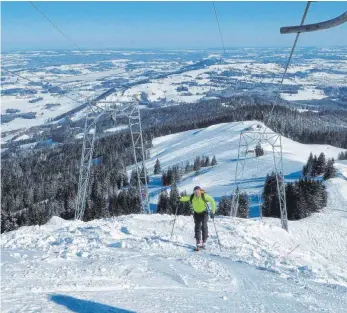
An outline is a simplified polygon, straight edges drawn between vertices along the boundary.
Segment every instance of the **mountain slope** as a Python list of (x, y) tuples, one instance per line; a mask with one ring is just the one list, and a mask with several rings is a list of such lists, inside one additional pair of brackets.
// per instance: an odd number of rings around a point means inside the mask
[[(200, 185), (217, 200), (224, 195), (229, 195), (234, 186), (234, 180), (240, 135), (241, 131), (250, 128), (254, 125), (262, 125), (261, 131), (264, 131), (264, 125), (258, 121), (246, 121), (242, 122), (223, 123), (204, 128), (186, 131), (153, 139), (153, 146), (149, 151), (150, 159), (145, 163), (151, 172), (158, 157), (160, 161), (162, 170), (166, 170), (170, 166), (177, 164), (185, 165), (188, 160), (192, 164), (196, 156), (207, 155), (211, 157), (216, 154), (218, 164), (214, 167), (202, 168), (199, 175), (192, 173), (185, 175), (178, 185), (180, 192), (184, 191), (191, 192), (196, 185)], [(329, 158), (336, 158), (343, 149), (338, 148), (328, 145), (310, 145), (298, 143), (282, 136), (284, 173), (287, 181), (295, 180), (300, 177), (302, 168), (311, 153), (318, 155), (322, 152)], [(270, 145), (263, 144), (265, 155), (258, 158), (252, 157), (246, 161), (243, 180), (239, 188), (254, 196), (252, 201), (257, 202), (257, 197), (261, 194), (266, 175), (274, 169), (272, 149)], [(157, 203), (157, 195), (163, 187), (159, 184), (160, 176), (152, 175), (150, 181), (150, 189), (151, 201), (153, 205)], [(253, 146), (248, 149), (255, 149), (256, 141)]]
[[(174, 217), (166, 215), (134, 215), (91, 221), (86, 223), (78, 221), (66, 221), (54, 216), (47, 225), (24, 227), (12, 232), (2, 234), (1, 239), (2, 312), (175, 312), (278, 312), (285, 313), (320, 312), (343, 313), (347, 305), (347, 249), (345, 239), (347, 235), (347, 182), (344, 177), (346, 165), (339, 161), (338, 166), (341, 177), (330, 180), (326, 183), (328, 194), (328, 205), (323, 211), (303, 220), (289, 222), (289, 234), (280, 228), (279, 219), (248, 220), (228, 217), (216, 217), (215, 222), (221, 244), (220, 252), (213, 222), (209, 221), (210, 234), (207, 251), (193, 252), (193, 217), (178, 216), (175, 224), (174, 235), (170, 238)], [(150, 169), (158, 157), (164, 169), (178, 162), (193, 161), (197, 155), (216, 155), (218, 165), (201, 170), (200, 175), (187, 174), (179, 184), (180, 191), (190, 191), (194, 185), (200, 184), (217, 199), (231, 190), (236, 161), (239, 131), (259, 122), (246, 122), (221, 124), (202, 129), (156, 138), (147, 165)], [(289, 179), (296, 179), (310, 152), (317, 154), (324, 152), (327, 157), (336, 157), (341, 150), (328, 145), (305, 145), (283, 138), (285, 176)], [(265, 152), (257, 171), (254, 157), (247, 163), (242, 188), (255, 193), (261, 192), (262, 182), (273, 160), (268, 146), (263, 146)], [(159, 176), (151, 175), (150, 191), (154, 205), (156, 196), (162, 187), (158, 185)]]

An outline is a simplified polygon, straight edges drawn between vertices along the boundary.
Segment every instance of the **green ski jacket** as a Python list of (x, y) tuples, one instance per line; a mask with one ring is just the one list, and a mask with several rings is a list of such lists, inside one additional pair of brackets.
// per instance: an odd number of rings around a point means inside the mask
[[(212, 209), (212, 213), (215, 214), (215, 210), (216, 206), (215, 200), (209, 195), (206, 193), (204, 193), (204, 194), (205, 202), (204, 199), (203, 201), (202, 196), (198, 197), (194, 195), (194, 196), (192, 199), (192, 205), (194, 212), (199, 213), (201, 213), (207, 210), (207, 203), (206, 205), (205, 200), (207, 202), (211, 203)], [(182, 196), (179, 200), (182, 202), (189, 202), (191, 197), (192, 196), (188, 195), (186, 196)]]

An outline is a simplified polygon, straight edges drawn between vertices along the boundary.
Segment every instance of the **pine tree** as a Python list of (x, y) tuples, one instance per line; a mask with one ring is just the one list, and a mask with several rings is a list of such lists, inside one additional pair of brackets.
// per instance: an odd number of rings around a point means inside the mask
[(179, 193), (178, 188), (176, 182), (176, 180), (174, 180), (171, 186), (171, 188), (169, 198), (169, 207), (170, 213), (168, 214), (175, 214), (177, 209), (178, 212), (179, 202)]
[(30, 225), (38, 225), (39, 221), (39, 213), (37, 209), (37, 207), (38, 206), (34, 205), (30, 208), (29, 209), (29, 221)]
[(226, 196), (222, 196), (219, 202), (218, 207), (217, 214), (220, 215), (226, 216), (230, 216), (231, 208), (231, 198), (228, 199)]
[(312, 152), (311, 152), (306, 165), (306, 175), (304, 173), (304, 177), (305, 176), (312, 176), (312, 171), (314, 160)]
[(161, 167), (159, 159), (157, 159), (154, 167), (154, 174), (156, 175), (161, 173)]
[(18, 228), (17, 221), (17, 219), (12, 216), (11, 215), (9, 212), (5, 212), (2, 208), (1, 213), (1, 233), (14, 230)]
[(174, 165), (172, 168), (173, 178), (171, 179), (176, 181), (176, 182), (181, 180), (182, 176), (182, 172), (179, 165)]
[[(190, 202), (179, 202), (178, 214), (181, 215), (190, 216), (192, 213), (191, 205)], [(185, 196), (187, 195), (186, 192), (182, 192), (180, 196)]]
[(304, 178), (294, 183), (290, 183), (286, 185), (286, 195), (287, 209), (288, 219), (293, 220), (298, 220), (306, 217), (310, 215), (314, 212), (318, 212), (319, 211), (326, 206), (327, 197), (327, 193), (324, 186), (322, 182), (311, 179)]
[(97, 214), (96, 213), (95, 208), (91, 200), (87, 200), (85, 206), (84, 216), (83, 217), (83, 221), (87, 222), (88, 221), (93, 220), (95, 219)]
[(325, 171), (323, 177), (324, 180), (330, 179), (336, 177), (337, 177), (337, 171), (335, 167), (334, 166), (334, 160), (333, 158), (328, 160)]
[(125, 214), (129, 214), (130, 211), (128, 205), (126, 190), (121, 190), (118, 195), (116, 199), (116, 208), (114, 211), (114, 213), (115, 211), (117, 216)]
[(215, 155), (214, 155), (211, 162), (211, 166), (215, 166), (217, 163), (217, 161)]
[(200, 170), (201, 166), (201, 160), (199, 156), (195, 158), (193, 168), (194, 171), (197, 172)]
[(311, 169), (311, 173), (310, 176), (315, 177), (319, 175), (318, 160), (316, 155), (314, 155)]
[(160, 214), (168, 214), (169, 212), (169, 197), (166, 189), (162, 189), (161, 193), (160, 193), (157, 205), (157, 209), (156, 212)]
[(263, 216), (270, 216), (270, 205), (272, 197), (272, 191), (271, 178), (269, 174), (267, 174), (265, 181), (262, 197), (263, 198), (262, 213)]
[(306, 163), (303, 167), (302, 171), (302, 175), (305, 177), (307, 177), (309, 173), (309, 169), (307, 164)]
[(238, 208), (237, 217), (242, 218), (248, 218), (249, 214), (249, 208), (248, 197), (246, 193), (241, 193), (239, 196), (239, 202), (238, 200), (239, 205)]
[(186, 163), (184, 172), (187, 174), (188, 173), (191, 171), (191, 166), (188, 160), (187, 163)]
[(286, 186), (286, 200), (287, 212), (287, 216), (289, 220), (294, 220), (299, 219), (297, 215), (297, 206), (296, 202), (297, 196), (295, 193), (294, 187), (292, 183), (288, 183)]
[(139, 180), (138, 176), (137, 171), (138, 170), (134, 169), (131, 171), (130, 184), (132, 186), (137, 186), (138, 182), (138, 178)]
[(167, 172), (166, 178), (167, 176), (167, 181), (168, 185), (171, 185), (174, 179), (174, 173), (172, 168), (169, 168)]
[(343, 152), (344, 151), (340, 152), (338, 156), (338, 160), (347, 160), (347, 151)]
[(105, 178), (104, 179), (105, 176), (103, 172), (97, 170), (93, 175), (93, 177), (91, 185), (91, 191), (90, 198), (93, 209), (92, 219), (97, 219), (106, 217), (108, 215), (106, 210), (107, 206), (107, 205), (104, 188), (102, 185)]
[(111, 196), (110, 195), (109, 204), (109, 208), (110, 216), (116, 216), (118, 215), (117, 204), (117, 195), (115, 194)]
[(264, 155), (264, 151), (263, 148), (262, 148), (260, 143), (258, 143), (255, 148), (255, 153), (256, 157), (262, 156)]
[(262, 207), (262, 214), (263, 216), (272, 217), (280, 217), (280, 209), (278, 197), (277, 185), (276, 174), (272, 171), (271, 175), (267, 175), (264, 187), (263, 193), (263, 197), (264, 201)]
[(318, 175), (322, 174), (325, 170), (326, 164), (326, 159), (324, 153), (322, 152), (319, 156), (317, 162), (317, 167), (316, 165)]
[(50, 208), (46, 200), (44, 203), (42, 203), (39, 209), (39, 213), (38, 217), (39, 217), (38, 221), (38, 225), (40, 226), (45, 224), (49, 221), (52, 216), (52, 211), (51, 213)]
[(142, 213), (142, 210), (140, 197), (136, 189), (137, 188), (129, 188), (128, 191), (127, 195), (128, 197), (128, 209), (127, 214), (138, 214)]
[(168, 181), (167, 174), (165, 171), (163, 174), (162, 172), (162, 179), (161, 177), (162, 184), (163, 186), (167, 186), (169, 185)]

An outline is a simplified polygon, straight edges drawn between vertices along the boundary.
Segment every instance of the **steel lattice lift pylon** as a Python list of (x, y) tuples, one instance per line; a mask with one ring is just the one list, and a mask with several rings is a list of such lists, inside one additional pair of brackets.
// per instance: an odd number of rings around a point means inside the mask
[[(128, 118), (129, 124), (129, 129), (131, 134), (135, 167), (137, 175), (137, 191), (140, 198), (142, 210), (143, 213), (150, 213), (147, 177), (147, 171), (145, 165), (145, 158), (142, 133), (141, 118), (139, 104), (135, 97), (133, 101), (120, 103), (103, 101), (98, 102), (98, 104), (104, 104), (104, 108), (97, 107), (95, 102), (92, 102), (88, 105), (83, 136), (83, 141), (79, 177), (78, 190), (75, 207), (75, 219), (82, 220), (84, 215), (87, 197), (92, 160), (94, 148), (97, 121), (105, 114), (110, 114), (115, 122), (117, 117), (124, 117)], [(97, 113), (100, 109), (103, 111), (95, 116), (93, 113)]]
[(143, 213), (150, 213), (149, 201), (147, 176), (147, 172), (144, 161), (145, 161), (145, 156), (143, 142), (143, 138), (141, 120), (139, 105), (137, 101), (136, 101), (134, 106), (130, 107), (129, 113), (127, 114), (129, 121), (129, 127), (131, 134), (133, 149), (135, 166), (136, 170), (137, 178), (137, 186), (141, 201), (142, 209)]
[(250, 157), (254, 155), (255, 146), (259, 144), (268, 144), (272, 147), (273, 161), (273, 171), (275, 172), (279, 204), (280, 206), (282, 228), (288, 231), (288, 224), (285, 189), (285, 183), (283, 171), (282, 144), (281, 135), (269, 130), (264, 131), (258, 128), (251, 130), (245, 130), (240, 133), (240, 136), (238, 150), (238, 155), (235, 174), (234, 188), (230, 215), (236, 218), (238, 210), (240, 193), (240, 184), (242, 183), (243, 179), (246, 162)]

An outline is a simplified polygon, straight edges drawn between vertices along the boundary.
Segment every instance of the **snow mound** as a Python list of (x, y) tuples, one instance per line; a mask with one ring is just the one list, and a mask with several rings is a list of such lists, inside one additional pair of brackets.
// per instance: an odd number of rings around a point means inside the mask
[(46, 225), (50, 225), (61, 226), (65, 224), (66, 222), (67, 221), (57, 216), (53, 216), (46, 224)]
[(341, 215), (347, 218), (347, 181), (340, 178), (335, 178), (328, 180), (326, 183), (327, 190), (329, 195), (328, 200), (328, 207), (335, 211), (340, 212), (340, 216)]

